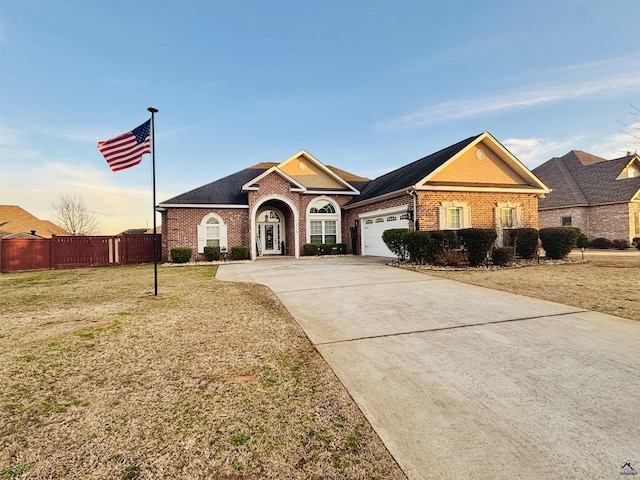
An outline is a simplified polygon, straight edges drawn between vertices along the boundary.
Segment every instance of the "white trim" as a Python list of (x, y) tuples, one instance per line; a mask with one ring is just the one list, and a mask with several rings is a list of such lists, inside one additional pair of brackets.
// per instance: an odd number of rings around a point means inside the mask
[(283, 177), (287, 181), (291, 183), (296, 185), (300, 190), (295, 191), (305, 191), (306, 187), (297, 181), (281, 170), (280, 170), (279, 166), (273, 166), (264, 172), (248, 182), (245, 183), (241, 188), (242, 191), (252, 190), (254, 191), (258, 190), (258, 187), (252, 187), (253, 184), (261, 180), (267, 176), (272, 173), (276, 173)]
[(525, 186), (512, 188), (498, 187), (449, 186), (445, 185), (440, 186), (432, 185), (422, 185), (416, 187), (416, 190), (423, 191), (451, 191), (474, 192), (508, 193), (526, 193), (540, 195), (538, 194), (549, 193), (548, 189), (544, 191), (537, 187), (532, 186), (528, 187)]
[(373, 197), (369, 199), (354, 203), (344, 207), (345, 210), (351, 209), (372, 204), (381, 202), (381, 201), (405, 195), (410, 195), (408, 192), (414, 187), (410, 186), (379, 196)]
[(343, 185), (348, 189), (354, 193), (359, 194), (357, 190), (345, 180), (331, 170), (305, 150), (303, 149), (279, 164), (278, 167), (283, 166), (288, 163), (300, 157), (300, 156), (304, 156), (322, 170), (334, 179)]
[(227, 226), (221, 216), (215, 213), (211, 212), (203, 217), (197, 227), (197, 231), (198, 253), (204, 253), (204, 248), (206, 245), (206, 227), (208, 219), (214, 218), (218, 223), (219, 228), (218, 233), (219, 244), (220, 248), (227, 248)]
[(380, 209), (359, 214), (358, 217), (360, 219), (372, 217), (388, 215), (388, 214), (404, 212), (408, 212), (410, 205), (407, 204), (402, 206), (386, 208), (387, 209)]
[[(257, 213), (264, 204), (270, 200), (279, 200), (286, 204), (290, 209), (293, 215), (294, 231), (294, 254), (295, 258), (299, 258), (299, 213), (297, 208), (289, 198), (276, 194), (272, 194), (260, 198), (259, 202), (256, 203), (251, 210), (249, 219), (250, 225), (250, 235), (249, 239), (250, 245), (251, 257), (254, 261), (257, 257), (256, 244), (256, 227)], [(285, 242), (285, 249), (286, 247), (286, 243), (292, 241), (287, 238)], [(283, 232), (283, 236), (286, 236), (286, 232)]]
[[(341, 231), (342, 225), (341, 226), (342, 216), (342, 210), (339, 204), (332, 198), (326, 195), (322, 195), (312, 199), (308, 204), (306, 208), (306, 243), (310, 243), (310, 222), (313, 220), (319, 221), (323, 220), (336, 221), (336, 243), (342, 243)], [(325, 200), (331, 203), (334, 207), (336, 211), (332, 214), (324, 214), (310, 213), (311, 206), (316, 202), (321, 200)]]
[(250, 205), (225, 204), (159, 204), (158, 207), (165, 208), (207, 208), (230, 209), (248, 209)]
[[(308, 190), (302, 193), (305, 193), (303, 194), (324, 195), (343, 195), (356, 196), (353, 191), (337, 191), (315, 190)], [(357, 194), (359, 194), (360, 193), (356, 190)]]

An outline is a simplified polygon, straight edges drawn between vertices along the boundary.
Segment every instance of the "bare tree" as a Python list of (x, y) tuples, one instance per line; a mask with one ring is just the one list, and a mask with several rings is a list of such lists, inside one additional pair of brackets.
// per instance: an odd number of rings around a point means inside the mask
[(622, 132), (628, 137), (628, 143), (625, 145), (629, 152), (638, 152), (640, 149), (640, 108), (639, 108), (632, 104), (630, 104), (632, 109), (630, 112), (633, 121), (629, 124), (622, 122), (618, 122), (626, 127), (626, 132)]
[(89, 210), (82, 197), (76, 194), (61, 194), (56, 202), (52, 203), (53, 211), (53, 216), (57, 223), (73, 236), (88, 235), (94, 234), (98, 231), (99, 225), (96, 216)]

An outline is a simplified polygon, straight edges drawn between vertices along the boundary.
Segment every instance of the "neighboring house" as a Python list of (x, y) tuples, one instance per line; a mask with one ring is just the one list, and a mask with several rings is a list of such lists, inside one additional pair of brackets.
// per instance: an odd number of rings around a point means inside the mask
[[(64, 229), (47, 220), (41, 220), (18, 206), (6, 205), (0, 205), (0, 229), (3, 233), (10, 234), (27, 234), (34, 236), (46, 238), (50, 238), (54, 235), (70, 235)], [(23, 235), (19, 238), (30, 238)], [(5, 234), (4, 238), (8, 238)]]
[(538, 197), (549, 192), (548, 188), (492, 136), (486, 132), (469, 138), (373, 180), (367, 179), (324, 164), (303, 150), (280, 163), (260, 163), (161, 203), (157, 207), (162, 213), (162, 240), (164, 257), (173, 247), (190, 247), (200, 254), (207, 245), (229, 248), (238, 244), (250, 247), (252, 256), (284, 254), (299, 257), (304, 243), (346, 243), (348, 251), (357, 254), (393, 257), (382, 240), (383, 231), (392, 228), (416, 228), (422, 230), (481, 228), (496, 228), (501, 238), (504, 229), (538, 226)]
[(612, 160), (608, 160), (580, 151), (574, 150), (559, 158), (553, 158), (532, 171), (553, 191), (539, 201), (539, 227), (568, 226), (579, 227), (583, 233), (591, 239), (603, 237), (610, 240), (623, 239), (630, 242), (634, 237), (640, 237), (640, 158), (636, 153)]

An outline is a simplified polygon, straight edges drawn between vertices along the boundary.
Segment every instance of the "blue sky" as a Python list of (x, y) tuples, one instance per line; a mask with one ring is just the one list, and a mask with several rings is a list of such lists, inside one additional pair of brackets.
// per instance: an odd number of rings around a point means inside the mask
[(156, 106), (156, 158), (157, 198), (159, 202), (262, 161), (281, 162), (303, 147), (323, 163), (372, 178), (478, 133), (489, 131), (530, 168), (576, 148), (610, 159), (639, 148), (638, 141), (628, 136), (625, 125), (635, 122), (632, 105), (640, 106), (640, 0), (430, 1), (326, 0), (322, 1), (0, 0), (0, 204), (19, 205), (42, 219), (52, 218), (52, 204), (62, 192), (79, 194), (97, 215), (104, 234), (152, 224), (151, 163), (148, 154), (139, 166), (112, 174), (95, 144), (125, 132), (148, 119), (147, 106)]

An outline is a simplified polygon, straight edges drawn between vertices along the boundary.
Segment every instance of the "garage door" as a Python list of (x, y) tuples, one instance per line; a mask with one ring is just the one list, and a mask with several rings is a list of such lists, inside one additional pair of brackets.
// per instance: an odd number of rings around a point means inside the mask
[(409, 218), (407, 212), (397, 214), (366, 218), (362, 218), (363, 255), (371, 256), (392, 257), (397, 257), (387, 247), (382, 239), (382, 235), (385, 230), (396, 228), (409, 228)]

